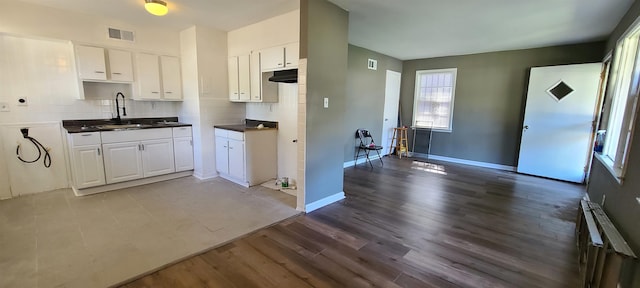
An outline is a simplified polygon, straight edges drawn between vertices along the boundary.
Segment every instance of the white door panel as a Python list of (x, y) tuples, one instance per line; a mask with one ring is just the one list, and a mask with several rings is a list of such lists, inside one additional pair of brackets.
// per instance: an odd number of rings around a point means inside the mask
[(245, 171), (244, 167), (245, 163), (244, 154), (244, 141), (228, 140), (228, 163), (229, 175), (237, 179), (245, 179)]
[(105, 184), (105, 175), (102, 154), (100, 145), (93, 145), (89, 146), (76, 147), (72, 149), (73, 153), (73, 165), (75, 182), (76, 186), (75, 187), (79, 189), (103, 185)]
[(143, 177), (143, 171), (140, 147), (138, 142), (127, 142), (121, 143), (103, 144), (104, 161), (106, 178), (107, 185), (108, 184), (120, 182), (138, 179)]
[(148, 177), (172, 173), (175, 172), (174, 152), (172, 139), (160, 139), (141, 142), (142, 148), (142, 152), (144, 177)]
[[(596, 103), (601, 63), (531, 68), (531, 69), (517, 172), (574, 182), (583, 183), (585, 175), (585, 167), (589, 155), (590, 143)], [(573, 91), (566, 90), (564, 94), (559, 87), (552, 91), (548, 91), (558, 85), (562, 86), (561, 82), (565, 84)], [(551, 96), (555, 92), (559, 97)]]
[(382, 151), (385, 156), (389, 152), (389, 148), (392, 144), (393, 130), (397, 125), (399, 106), (400, 89), (401, 79), (401, 74), (395, 71), (387, 70), (386, 76), (385, 99), (383, 116), (383, 128), (381, 136), (382, 136), (380, 145), (384, 147)]

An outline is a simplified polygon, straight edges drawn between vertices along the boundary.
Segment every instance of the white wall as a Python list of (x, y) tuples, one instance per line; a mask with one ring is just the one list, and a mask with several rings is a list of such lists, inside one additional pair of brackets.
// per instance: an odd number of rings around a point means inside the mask
[[(292, 140), (297, 139), (298, 84), (278, 84), (279, 96), (278, 103), (246, 103), (246, 118), (251, 119), (273, 121), (279, 122), (278, 139), (278, 178), (289, 177), (295, 184), (297, 172), (297, 161), (296, 148), (298, 144), (292, 143)], [(247, 54), (253, 51), (294, 42), (299, 42), (300, 26), (300, 10), (296, 10), (232, 31), (228, 32), (228, 45), (229, 55), (236, 55)]]
[[(57, 39), (69, 40), (79, 43), (87, 43), (102, 46), (126, 48), (132, 50), (146, 51), (177, 56), (180, 52), (179, 39), (179, 31), (161, 27), (133, 25), (120, 20), (108, 18), (98, 15), (92, 15), (73, 12), (17, 1), (2, 1), (2, 9), (0, 9), (0, 32)], [(135, 32), (136, 43), (109, 39), (107, 37), (107, 27), (113, 27)]]
[(299, 41), (300, 29), (300, 11), (299, 9), (263, 21), (228, 32), (228, 47), (229, 55), (233, 56), (250, 53), (252, 51)]
[(185, 99), (181, 105), (179, 114), (182, 119), (189, 119), (194, 126), (194, 151), (195, 163), (194, 176), (205, 179), (217, 176), (215, 164), (215, 149), (214, 124), (241, 124), (245, 116), (245, 105), (241, 103), (234, 103), (228, 100), (227, 47), (227, 33), (225, 32), (200, 26), (195, 26), (181, 32), (181, 37), (183, 76)]

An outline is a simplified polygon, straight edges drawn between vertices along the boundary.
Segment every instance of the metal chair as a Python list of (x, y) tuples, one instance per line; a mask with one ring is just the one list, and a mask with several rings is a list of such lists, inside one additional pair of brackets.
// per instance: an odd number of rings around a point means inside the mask
[(357, 166), (357, 161), (360, 157), (360, 152), (363, 151), (367, 161), (370, 165), (372, 169), (373, 167), (370, 157), (370, 151), (376, 151), (379, 161), (384, 165), (382, 158), (379, 152), (384, 147), (376, 145), (369, 131), (365, 129), (357, 129), (355, 137), (359, 139), (359, 144), (357, 147), (357, 152), (354, 159), (354, 166)]

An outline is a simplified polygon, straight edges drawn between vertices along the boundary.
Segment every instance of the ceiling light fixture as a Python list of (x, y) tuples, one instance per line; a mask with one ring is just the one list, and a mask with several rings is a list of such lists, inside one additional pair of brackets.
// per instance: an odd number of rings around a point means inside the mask
[(163, 1), (159, 0), (145, 0), (145, 9), (151, 14), (158, 16), (162, 16), (167, 14), (168, 10), (167, 3)]

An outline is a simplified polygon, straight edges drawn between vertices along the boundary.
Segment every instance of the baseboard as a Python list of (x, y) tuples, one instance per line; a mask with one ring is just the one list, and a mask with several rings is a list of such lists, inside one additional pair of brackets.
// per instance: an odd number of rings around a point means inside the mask
[[(366, 163), (366, 158), (359, 158), (359, 159), (352, 161), (344, 162), (343, 164), (343, 168), (346, 168), (354, 166), (358, 164)], [(370, 160), (372, 161), (377, 160), (383, 157), (381, 154), (379, 158), (378, 155), (372, 156), (370, 154)]]
[(504, 165), (485, 162), (475, 161), (463, 159), (448, 157), (436, 155), (428, 154), (430, 155), (419, 153), (413, 153), (413, 156), (423, 157), (428, 159), (454, 163), (467, 165), (495, 169), (509, 171), (516, 171), (516, 167)]
[(214, 174), (205, 176), (198, 174), (194, 174), (193, 176), (199, 180), (204, 181), (212, 179), (219, 177), (219, 174)]
[(136, 186), (149, 184), (157, 182), (175, 179), (179, 178), (184, 177), (192, 176), (193, 171), (189, 170), (190, 171), (186, 171), (162, 175), (134, 180), (99, 186), (81, 189), (77, 189), (76, 187), (72, 187), (73, 192), (77, 196), (84, 196), (99, 193), (115, 190), (133, 187)]
[(305, 206), (305, 212), (308, 213), (338, 201), (344, 199), (345, 195), (343, 191), (338, 193), (334, 194), (306, 205)]

